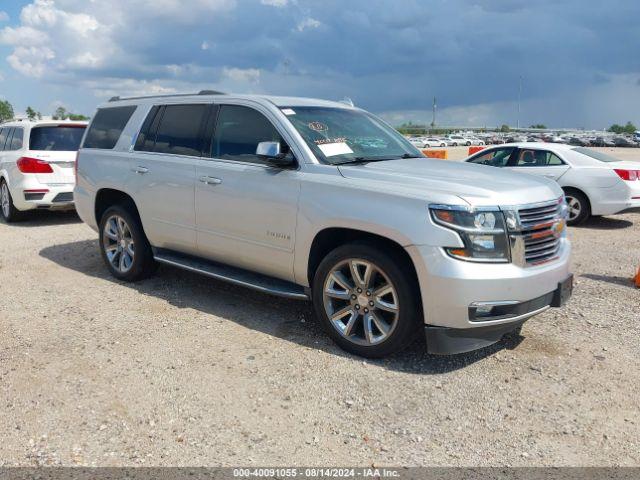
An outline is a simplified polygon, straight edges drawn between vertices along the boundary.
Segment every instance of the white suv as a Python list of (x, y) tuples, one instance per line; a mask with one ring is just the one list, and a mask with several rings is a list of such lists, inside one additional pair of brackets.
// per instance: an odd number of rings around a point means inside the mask
[(74, 167), (77, 150), (87, 125), (87, 122), (38, 122), (16, 121), (0, 125), (0, 211), (6, 223), (20, 220), (22, 212), (37, 209), (73, 209)]
[(157, 261), (272, 294), (313, 301), (316, 315), (330, 336), (344, 349), (363, 356), (380, 357), (399, 351), (422, 332), (431, 353), (458, 353), (490, 345), (532, 316), (566, 301), (573, 285), (569, 269), (570, 245), (565, 234), (566, 206), (561, 188), (553, 181), (471, 164), (428, 159), (400, 134), (377, 117), (346, 104), (311, 99), (203, 93), (199, 95), (115, 99), (99, 108), (79, 149), (75, 206), (81, 218), (99, 234), (101, 255), (113, 276), (130, 282), (150, 275)]

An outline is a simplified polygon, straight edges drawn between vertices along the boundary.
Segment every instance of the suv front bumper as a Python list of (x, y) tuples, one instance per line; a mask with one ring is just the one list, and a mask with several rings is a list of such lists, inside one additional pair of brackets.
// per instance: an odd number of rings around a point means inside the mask
[(544, 311), (551, 307), (561, 307), (568, 301), (572, 294), (573, 286), (573, 275), (570, 275), (565, 281), (558, 285), (556, 290), (533, 300), (512, 305), (514, 312), (507, 323), (492, 324), (491, 322), (481, 322), (484, 324), (476, 328), (459, 329), (426, 325), (425, 329), (428, 353), (447, 355), (468, 352), (491, 345), (499, 341), (505, 334), (513, 331), (520, 327), (527, 319)]
[(571, 275), (569, 271), (570, 243), (563, 237), (556, 259), (538, 266), (521, 267), (511, 263), (495, 264), (465, 262), (449, 257), (441, 247), (413, 246), (407, 248), (416, 268), (421, 294), (427, 338), (427, 346), (430, 353), (460, 353), (484, 347), (496, 342), (506, 333), (517, 328), (529, 318), (551, 307), (561, 306), (571, 294)]

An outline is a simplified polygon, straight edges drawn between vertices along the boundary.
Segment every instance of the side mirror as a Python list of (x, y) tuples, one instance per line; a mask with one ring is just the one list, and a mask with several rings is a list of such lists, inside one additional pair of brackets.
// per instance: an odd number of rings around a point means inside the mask
[(281, 146), (280, 142), (265, 141), (259, 143), (256, 149), (256, 156), (278, 167), (289, 167), (295, 164), (295, 159), (292, 154), (281, 153)]

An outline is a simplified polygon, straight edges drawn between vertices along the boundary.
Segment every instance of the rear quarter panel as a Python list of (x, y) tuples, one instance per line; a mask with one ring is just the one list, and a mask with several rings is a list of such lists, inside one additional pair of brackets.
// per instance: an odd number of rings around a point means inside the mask
[[(98, 231), (98, 221), (95, 217), (95, 201), (97, 193), (102, 189), (112, 189), (124, 192), (133, 198), (131, 186), (131, 150), (140, 128), (151, 107), (149, 103), (139, 104), (123, 130), (114, 148), (110, 150), (80, 148), (78, 156), (77, 179), (74, 194), (76, 209), (81, 219), (94, 230)], [(82, 142), (83, 145), (91, 126), (91, 121), (85, 132)], [(107, 107), (112, 105), (103, 105)]]

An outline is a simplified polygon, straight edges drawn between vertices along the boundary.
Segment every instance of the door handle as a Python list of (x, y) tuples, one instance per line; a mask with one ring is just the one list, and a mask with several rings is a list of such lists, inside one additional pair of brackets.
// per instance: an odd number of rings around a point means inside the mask
[(222, 183), (222, 180), (218, 178), (214, 177), (206, 176), (202, 176), (201, 178), (200, 176), (200, 181), (208, 185), (218, 185)]
[(140, 174), (144, 174), (148, 172), (149, 171), (148, 168), (142, 166), (138, 166), (132, 169), (136, 173)]
[(547, 178), (554, 179), (555, 179), (555, 175), (553, 174), (544, 174), (543, 176)]

